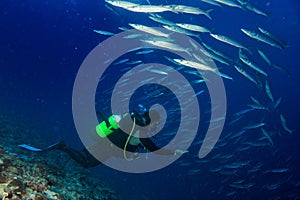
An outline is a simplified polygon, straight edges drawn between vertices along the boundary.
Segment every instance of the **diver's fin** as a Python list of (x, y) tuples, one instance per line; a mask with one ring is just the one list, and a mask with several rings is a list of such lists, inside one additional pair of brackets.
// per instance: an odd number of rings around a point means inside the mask
[(24, 144), (20, 144), (22, 145), (17, 145), (20, 147), (30, 151), (37, 152), (41, 152), (44, 150), (37, 148)]
[(59, 141), (61, 142), (58, 142), (47, 147), (43, 149), (41, 149), (34, 147), (24, 144), (18, 145), (20, 147), (25, 149), (29, 151), (36, 152), (42, 152), (49, 151), (57, 149), (59, 149), (65, 146), (65, 145), (64, 141)]

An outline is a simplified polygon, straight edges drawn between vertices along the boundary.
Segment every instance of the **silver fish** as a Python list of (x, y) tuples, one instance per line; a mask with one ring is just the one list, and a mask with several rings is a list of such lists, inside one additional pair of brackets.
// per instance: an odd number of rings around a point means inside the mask
[(274, 111), (278, 108), (282, 100), (281, 96), (275, 103), (272, 109)]
[(176, 24), (175, 23), (166, 19), (161, 16), (157, 14), (151, 14), (149, 17), (150, 19), (161, 24), (167, 25), (171, 26)]
[(265, 76), (268, 76), (265, 72), (258, 67), (244, 54), (240, 48), (239, 53), (239, 59), (244, 63), (259, 73)]
[(164, 71), (155, 69), (151, 69), (148, 71), (155, 73), (163, 75), (168, 75), (168, 73)]
[[(194, 96), (197, 96), (203, 93), (205, 90), (202, 90), (196, 93), (195, 94)], [(203, 81), (204, 81), (204, 80), (203, 79)]]
[(211, 58), (219, 62), (228, 66), (230, 65), (228, 62), (221, 57), (217, 55), (213, 52), (208, 50), (207, 51), (203, 49), (200, 49), (200, 50), (202, 53), (210, 58)]
[(202, 44), (205, 48), (209, 50), (215, 54), (223, 58), (227, 61), (231, 63), (234, 63), (233, 59), (226, 55), (224, 55), (226, 54), (222, 52), (218, 50), (217, 50), (214, 48), (210, 46), (206, 43), (202, 42)]
[(272, 68), (273, 67), (277, 69), (282, 71), (288, 75), (290, 75), (290, 73), (288, 69), (284, 67), (277, 64), (272, 64)]
[(248, 5), (247, 9), (256, 13), (257, 14), (267, 17), (269, 17), (269, 14), (257, 8), (252, 6), (253, 7), (249, 6)]
[(203, 15), (210, 19), (212, 19), (210, 15), (210, 12), (214, 10), (212, 9), (205, 11), (200, 9), (196, 7), (187, 6), (183, 5), (168, 5), (168, 7), (172, 9), (173, 12), (177, 13), (177, 12), (190, 14)]
[(279, 44), (270, 38), (265, 36), (266, 35), (260, 34), (257, 32), (249, 30), (243, 29), (240, 30), (248, 36), (262, 42), (274, 47), (278, 48), (282, 50), (285, 48), (285, 47)]
[(135, 53), (139, 55), (142, 54), (148, 54), (154, 52), (154, 50), (150, 50), (152, 49), (148, 50), (145, 50), (137, 52)]
[(122, 37), (125, 39), (131, 39), (143, 36), (143, 34), (131, 34), (126, 36)]
[(176, 23), (176, 25), (182, 28), (193, 31), (204, 33), (204, 32), (208, 33), (212, 32), (211, 31), (204, 27), (198, 25), (183, 23)]
[(289, 171), (289, 169), (287, 168), (277, 168), (279, 169), (274, 169), (270, 170), (270, 172), (275, 173), (283, 173)]
[(272, 65), (270, 60), (269, 59), (265, 54), (265, 52), (264, 54), (261, 50), (257, 49), (258, 52), (262, 59), (270, 66)]
[(127, 27), (126, 27), (119, 27), (117, 28), (123, 31), (126, 31), (131, 29)]
[(263, 105), (258, 101), (260, 100), (258, 100), (251, 96), (252, 97), (250, 97), (252, 101), (256, 104), (260, 106)]
[(136, 5), (138, 6), (134, 6), (125, 8), (127, 10), (134, 12), (151, 13), (155, 13), (162, 12), (171, 11), (173, 10), (166, 6), (147, 5)]
[(268, 107), (261, 105), (249, 105), (247, 106), (253, 109), (260, 110), (269, 110)]
[(114, 63), (113, 65), (116, 65), (124, 63), (130, 60), (127, 58), (125, 59), (123, 59), (119, 61)]
[(291, 134), (292, 134), (292, 130), (289, 129), (286, 124), (286, 119), (282, 116), (284, 115), (280, 114), (280, 118), (282, 123), (282, 128), (283, 126), (284, 130)]
[(169, 42), (165, 41), (153, 40), (140, 40), (145, 43), (146, 43), (159, 47), (167, 49), (181, 52), (185, 52), (190, 55), (190, 54), (189, 50), (182, 47), (176, 44)]
[(127, 62), (125, 63), (129, 65), (134, 65), (142, 63), (142, 60), (136, 60)]
[(140, 5), (138, 4), (126, 1), (110, 0), (105, 0), (105, 2), (117, 7), (120, 7), (125, 9), (131, 7)]
[(162, 37), (169, 37), (169, 35), (158, 30), (154, 28), (139, 24), (130, 24), (132, 23), (128, 24), (135, 29), (138, 30), (154, 35)]
[(191, 61), (182, 59), (172, 59), (176, 62), (182, 65), (189, 67), (195, 68), (200, 70), (209, 71), (216, 72), (216, 69), (211, 68), (211, 67), (198, 62)]
[(241, 5), (242, 7), (247, 9), (248, 10), (260, 15), (268, 17), (269, 15), (265, 12), (262, 11), (256, 7), (251, 4), (250, 3), (248, 0), (237, 0)]
[(111, 36), (115, 35), (115, 34), (107, 31), (97, 30), (92, 30), (95, 32), (102, 35)]
[(220, 7), (222, 7), (222, 5), (218, 3), (214, 0), (200, 0), (203, 2), (213, 5)]
[(265, 29), (264, 29), (260, 27), (258, 27), (259, 31), (270, 38), (278, 43), (284, 48), (287, 46), (287, 43), (284, 41), (280, 39), (278, 39), (280, 38), (276, 36), (270, 32)]
[(218, 34), (214, 34), (210, 33), (211, 36), (216, 39), (223, 42), (239, 48), (244, 49), (250, 52), (250, 50), (238, 42), (226, 36)]
[(234, 79), (230, 76), (226, 74), (220, 72), (217, 74), (221, 77), (231, 80), (232, 80)]
[(270, 142), (270, 143), (272, 147), (274, 143), (272, 139), (268, 133), (262, 128), (261, 130), (264, 137), (265, 136), (266, 137), (269, 142)]
[(240, 131), (230, 136), (230, 139), (233, 139), (239, 137), (245, 133), (247, 131), (245, 130), (240, 130)]
[(254, 83), (255, 83), (256, 86), (257, 84), (257, 83), (250, 75), (245, 72), (247, 71), (245, 71), (241, 68), (235, 65), (234, 64), (235, 69), (249, 80)]
[(265, 89), (268, 96), (270, 98), (273, 103), (274, 101), (274, 99), (270, 89), (270, 87), (267, 81), (265, 83)]
[(255, 129), (261, 127), (265, 125), (265, 123), (259, 123), (255, 124), (249, 125), (243, 128), (244, 129), (248, 130), (253, 129)]
[(107, 4), (105, 4), (105, 7), (114, 13), (118, 16), (120, 16), (120, 14), (114, 9)]
[(199, 35), (187, 30), (182, 28), (175, 25), (170, 26), (166, 25), (163, 25), (164, 28), (168, 30), (183, 34), (196, 37), (200, 39), (201, 39)]
[(233, 7), (242, 8), (240, 4), (234, 0), (214, 0), (217, 2), (228, 6)]
[(251, 108), (248, 108), (250, 109), (245, 109), (238, 112), (233, 115), (237, 116), (240, 116), (245, 114), (255, 109)]

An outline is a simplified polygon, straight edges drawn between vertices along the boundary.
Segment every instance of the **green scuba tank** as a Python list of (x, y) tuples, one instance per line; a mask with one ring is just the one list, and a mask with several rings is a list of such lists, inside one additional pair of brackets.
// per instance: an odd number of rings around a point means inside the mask
[(114, 115), (113, 115), (108, 118), (108, 120), (109, 124), (108, 124), (104, 121), (103, 121), (98, 125), (96, 127), (96, 131), (98, 135), (102, 138), (104, 138), (108, 136), (108, 135), (112, 133), (117, 129), (119, 129), (119, 126), (116, 121), (121, 119), (116, 119), (120, 116)]

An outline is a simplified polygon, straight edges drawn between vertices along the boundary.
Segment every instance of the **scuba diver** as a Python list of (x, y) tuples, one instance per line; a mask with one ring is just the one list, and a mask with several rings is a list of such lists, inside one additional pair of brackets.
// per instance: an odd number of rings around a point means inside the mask
[[(139, 110), (121, 115), (113, 115), (106, 119), (100, 112), (96, 112), (103, 120), (96, 128), (93, 132), (94, 136), (97, 136), (96, 144), (90, 147), (79, 150), (74, 149), (66, 145), (64, 140), (49, 146), (47, 148), (43, 149), (36, 148), (25, 144), (17, 145), (20, 147), (33, 152), (45, 152), (55, 150), (59, 150), (67, 153), (69, 157), (85, 168), (89, 168), (94, 167), (113, 156), (118, 157), (123, 157), (127, 160), (138, 158), (138, 153), (139, 149), (142, 149), (163, 155), (170, 155), (174, 156), (186, 153), (188, 151), (176, 150), (171, 150), (158, 147), (151, 139), (147, 137), (147, 132), (156, 130), (156, 127), (160, 121), (160, 116), (157, 110), (152, 110), (148, 111), (139, 104)], [(95, 148), (97, 152), (101, 152), (101, 159), (95, 158), (89, 151), (95, 151)], [(148, 127), (145, 129), (139, 129), (136, 125), (143, 127)], [(128, 152), (131, 153), (131, 159), (127, 157)], [(120, 155), (120, 148), (124, 152)], [(108, 140), (103, 140), (104, 138), (108, 138)]]

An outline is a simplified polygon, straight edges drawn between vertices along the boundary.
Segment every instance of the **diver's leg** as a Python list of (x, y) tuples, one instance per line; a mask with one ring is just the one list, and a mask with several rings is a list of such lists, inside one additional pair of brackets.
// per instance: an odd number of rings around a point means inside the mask
[(86, 160), (85, 164), (85, 168), (89, 168), (94, 167), (102, 163), (92, 155), (89, 153), (87, 149), (83, 149), (82, 152), (84, 155), (85, 153), (85, 160), (86, 158), (85, 162)]
[(100, 164), (101, 163), (97, 160), (91, 155), (85, 149), (81, 151), (79, 151), (67, 146), (68, 145), (63, 145), (56, 149), (59, 150), (60, 150), (68, 154), (70, 157), (72, 159), (81, 165), (82, 167), (87, 168), (93, 167)]

